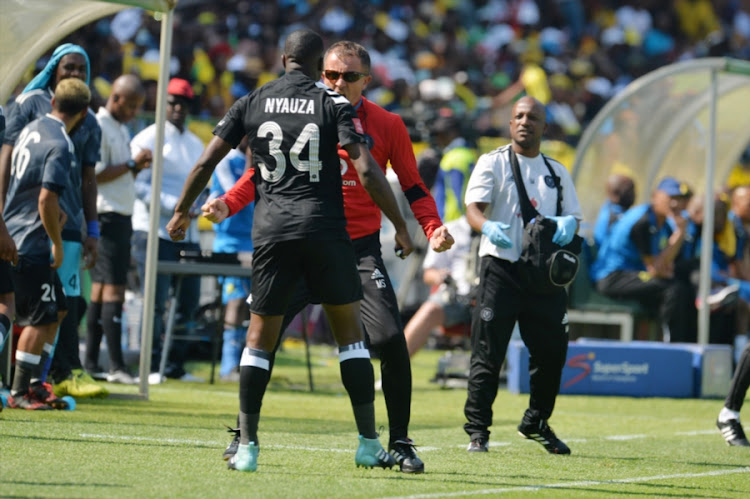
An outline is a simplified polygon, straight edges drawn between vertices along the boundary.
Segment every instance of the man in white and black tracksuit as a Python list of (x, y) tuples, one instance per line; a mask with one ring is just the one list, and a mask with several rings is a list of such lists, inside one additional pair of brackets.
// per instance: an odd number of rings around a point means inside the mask
[[(564, 166), (540, 153), (541, 138), (546, 128), (545, 107), (535, 99), (525, 96), (514, 105), (510, 122), (511, 144), (481, 156), (470, 178), (465, 196), (467, 218), (472, 228), (482, 233), (479, 254), (481, 259), (478, 295), (472, 318), (471, 336), (472, 350), (467, 399), (464, 411), (468, 421), (463, 427), (472, 440), (467, 450), (474, 452), (487, 452), (493, 413), (492, 406), (497, 394), (500, 371), (514, 326), (518, 322), (522, 338), (529, 350), (530, 400), (518, 430), (524, 437), (538, 441), (550, 453), (569, 454), (570, 450), (554, 433), (547, 422), (553, 411), (560, 384), (568, 344), (567, 295), (563, 287), (551, 294), (538, 295), (520, 281), (518, 260), (521, 252), (524, 225), (519, 198), (511, 166), (511, 153), (516, 155), (523, 183), (532, 206), (542, 215), (555, 221), (558, 226), (552, 241), (563, 246), (571, 242), (583, 217), (572, 180)], [(562, 196), (560, 215), (556, 216), (558, 196)]]

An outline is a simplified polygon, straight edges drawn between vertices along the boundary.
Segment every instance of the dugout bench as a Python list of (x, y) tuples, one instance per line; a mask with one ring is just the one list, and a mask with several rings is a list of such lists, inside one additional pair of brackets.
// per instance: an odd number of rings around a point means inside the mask
[(619, 325), (619, 340), (626, 342), (633, 341), (636, 320), (647, 318), (646, 310), (635, 300), (616, 300), (599, 293), (595, 288), (591, 280), (589, 270), (590, 263), (593, 259), (592, 255), (593, 249), (586, 247), (582, 252), (578, 274), (568, 289), (569, 298), (568, 313), (569, 323), (608, 325)]

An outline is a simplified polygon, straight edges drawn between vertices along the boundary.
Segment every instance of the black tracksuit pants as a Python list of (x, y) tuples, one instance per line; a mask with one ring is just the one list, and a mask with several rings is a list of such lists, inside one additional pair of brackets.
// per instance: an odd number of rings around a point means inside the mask
[(531, 292), (521, 284), (518, 272), (518, 264), (484, 255), (481, 260), (477, 302), (473, 312), (471, 335), (472, 350), (467, 399), (464, 410), (468, 422), (463, 427), (472, 439), (479, 438), (488, 439), (493, 416), (492, 407), (498, 391), (500, 369), (504, 361), (509, 341), (517, 320), (521, 336), (529, 351), (530, 391), (529, 406), (524, 415), (523, 422), (528, 424), (548, 419), (552, 414), (559, 389), (568, 346), (567, 293), (562, 287), (557, 293), (541, 295)]
[(750, 384), (750, 342), (748, 342), (741, 355), (732, 380), (729, 392), (725, 401), (725, 406), (729, 409), (739, 412), (742, 408), (747, 391)]

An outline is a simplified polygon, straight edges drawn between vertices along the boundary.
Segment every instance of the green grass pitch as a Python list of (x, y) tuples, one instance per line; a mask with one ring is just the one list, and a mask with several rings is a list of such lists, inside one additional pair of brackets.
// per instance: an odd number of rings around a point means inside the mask
[[(222, 425), (233, 425), (238, 406), (237, 383), (185, 383), (172, 381), (151, 388), (149, 401), (112, 397), (100, 400), (80, 400), (75, 412), (4, 410), (0, 415), (0, 497), (101, 498), (146, 497), (369, 497), (609, 497), (613, 496), (703, 498), (750, 497), (750, 449), (727, 447), (714, 424), (723, 401), (705, 400), (561, 396), (550, 424), (572, 450), (572, 456), (548, 456), (539, 444), (519, 437), (515, 429), (527, 404), (527, 395), (512, 395), (503, 388), (498, 392), (489, 454), (467, 454), (468, 438), (462, 429), (465, 389), (442, 389), (430, 382), (442, 352), (423, 351), (413, 359), (414, 385), (410, 436), (415, 440), (427, 471), (423, 475), (406, 475), (394, 470), (355, 468), (356, 431), (348, 398), (340, 382), (336, 355), (331, 347), (313, 347), (315, 393), (308, 392), (303, 347), (288, 342), (278, 359), (261, 414), (259, 468), (255, 474), (229, 471), (220, 456), (230, 439)], [(377, 424), (388, 427), (382, 393), (376, 395)], [(114, 394), (136, 394), (136, 387), (110, 386)], [(208, 376), (208, 364), (192, 364), (199, 375)], [(387, 430), (382, 431), (381, 442), (387, 446)]]

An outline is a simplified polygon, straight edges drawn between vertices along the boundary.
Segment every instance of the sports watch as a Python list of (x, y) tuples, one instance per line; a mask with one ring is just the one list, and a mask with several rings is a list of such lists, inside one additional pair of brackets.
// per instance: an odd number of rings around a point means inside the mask
[(136, 164), (135, 160), (131, 158), (126, 163), (127, 168), (132, 171), (136, 171)]

